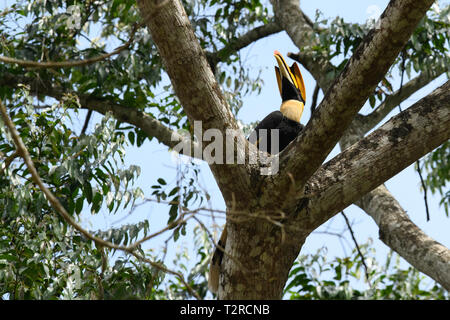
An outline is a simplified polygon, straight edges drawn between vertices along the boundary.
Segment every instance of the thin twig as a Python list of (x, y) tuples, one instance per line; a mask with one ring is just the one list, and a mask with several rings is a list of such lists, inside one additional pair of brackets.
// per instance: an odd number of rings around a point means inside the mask
[(430, 220), (430, 216), (428, 204), (427, 195), (427, 187), (423, 178), (420, 166), (420, 162), (418, 159), (416, 162), (417, 167), (417, 171), (419, 175), (421, 183), (424, 193), (424, 200), (426, 212), (426, 218), (428, 222)]
[(370, 288), (372, 288), (371, 284), (369, 279), (368, 268), (366, 264), (364, 256), (362, 253), (355, 237), (349, 221), (347, 217), (344, 212), (343, 210), (341, 213), (344, 218), (350, 233), (353, 241), (356, 247), (358, 253), (360, 257), (365, 270), (365, 274), (367, 282)]
[(145, 242), (165, 232), (174, 228), (179, 225), (181, 225), (185, 223), (191, 218), (195, 215), (193, 214), (189, 215), (186, 219), (184, 218), (185, 214), (184, 212), (177, 220), (176, 220), (167, 225), (166, 227), (150, 235), (145, 237), (140, 240), (129, 246), (127, 247), (132, 250), (133, 250), (138, 247), (141, 243)]
[(312, 103), (310, 108), (311, 112), (311, 116), (313, 114), (317, 106), (318, 95), (319, 93), (320, 87), (318, 83), (316, 81), (316, 83), (312, 98)]

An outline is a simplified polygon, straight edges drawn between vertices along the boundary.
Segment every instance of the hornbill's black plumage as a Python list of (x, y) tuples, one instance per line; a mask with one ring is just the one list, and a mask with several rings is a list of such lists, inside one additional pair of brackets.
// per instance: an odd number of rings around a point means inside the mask
[[(280, 53), (275, 50), (274, 55), (277, 61), (278, 65), (275, 70), (278, 85), (282, 101), (279, 111), (275, 111), (266, 116), (257, 126), (249, 138), (250, 142), (254, 141), (260, 150), (275, 154), (282, 151), (291, 141), (295, 139), (303, 128), (300, 123), (300, 119), (303, 112), (306, 96), (304, 82), (298, 66), (295, 62), (289, 67)], [(208, 286), (211, 291), (216, 293), (218, 288), (219, 282), (220, 267), (225, 249), (227, 234), (226, 225), (218, 243), (219, 247), (215, 249), (211, 261), (208, 282)], [(278, 144), (278, 148), (272, 149), (271, 138), (271, 129), (278, 129), (279, 137)], [(266, 129), (266, 135), (258, 130)]]

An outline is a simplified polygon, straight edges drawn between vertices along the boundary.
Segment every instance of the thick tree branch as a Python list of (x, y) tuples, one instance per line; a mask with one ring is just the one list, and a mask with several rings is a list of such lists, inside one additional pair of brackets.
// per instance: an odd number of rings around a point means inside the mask
[[(342, 209), (354, 202), (370, 215), (380, 228), (380, 238), (415, 267), (434, 279), (448, 290), (450, 286), (450, 251), (424, 234), (408, 217), (404, 211), (384, 186), (373, 188), (405, 168), (419, 158), (450, 138), (450, 80), (434, 92), (391, 120), (367, 137), (358, 142), (324, 165), (308, 182), (308, 188), (313, 197), (308, 205), (307, 215), (299, 215), (300, 224), (312, 231)], [(360, 199), (361, 195), (372, 190)], [(299, 237), (303, 240), (303, 232)]]
[[(280, 171), (292, 173), (292, 177), (287, 175), (279, 176), (277, 182), (279, 193), (275, 197), (281, 197), (291, 185), (292, 178), (295, 181), (297, 191), (301, 192), (305, 183), (318, 168), (342, 136), (368, 97), (385, 74), (419, 22), (434, 1), (428, 0), (419, 2), (412, 0), (392, 0), (381, 17), (378, 30), (372, 29), (358, 48), (342, 72), (336, 79), (326, 94), (322, 102), (296, 142), (292, 144), (281, 154)], [(265, 191), (273, 193), (273, 189)]]
[[(376, 188), (365, 195), (355, 203), (376, 221), (380, 221), (380, 238), (390, 247), (398, 253), (419, 270), (430, 276), (448, 289), (448, 279), (438, 276), (444, 273), (448, 274), (449, 270), (445, 270), (439, 265), (446, 260), (448, 266), (448, 250), (425, 235), (408, 217), (400, 205), (383, 184)], [(367, 116), (355, 118), (350, 127), (340, 141), (341, 149), (345, 149), (363, 138), (363, 136), (377, 124), (396, 106), (414, 92), (424, 86), (438, 76), (442, 72), (438, 72), (431, 75), (430, 73), (422, 74), (408, 82), (403, 88), (408, 88), (404, 91), (398, 91), (386, 99), (377, 109)], [(388, 229), (393, 238), (397, 240), (389, 242), (384, 240), (381, 235), (385, 234)], [(411, 248), (422, 248), (421, 252), (416, 251), (412, 252)], [(431, 263), (430, 257), (440, 263)], [(413, 236), (405, 236), (408, 232)], [(393, 223), (389, 228), (387, 223)], [(401, 238), (402, 245), (398, 245)], [(425, 254), (428, 259), (423, 259)], [(442, 256), (447, 254), (447, 259)], [(403, 228), (397, 228), (400, 224)], [(404, 242), (408, 242), (407, 246)]]
[(186, 137), (170, 129), (156, 119), (150, 116), (146, 113), (137, 109), (124, 106), (105, 100), (82, 95), (79, 96), (81, 105), (85, 108), (96, 111), (104, 115), (110, 111), (116, 119), (122, 122), (126, 122), (136, 126), (145, 132), (148, 136), (157, 138), (156, 139), (161, 143), (170, 148), (174, 148), (178, 144), (183, 141), (191, 145), (191, 150), (197, 149), (197, 143)]
[[(395, 241), (387, 241), (382, 238), (385, 243), (396, 251), (415, 267), (431, 277), (448, 289), (450, 283), (440, 275), (450, 273), (448, 269), (450, 259), (448, 250), (428, 237), (409, 220), (401, 207), (384, 186), (380, 186), (365, 195), (357, 204), (370, 215), (374, 217), (376, 213), (392, 218), (390, 220), (381, 218), (384, 222), (382, 227), (380, 224), (380, 235), (386, 234), (387, 230)], [(390, 96), (368, 116), (356, 116), (340, 141), (342, 150), (358, 141), (370, 130), (386, 117), (389, 112), (412, 94), (423, 87), (444, 72), (441, 70), (425, 72), (404, 85), (401, 91), (396, 92)], [(326, 90), (333, 80), (331, 64), (327, 70), (323, 63), (317, 63), (317, 59), (303, 51), (298, 54), (288, 54), (289, 57), (302, 63), (315, 78), (320, 80), (321, 84)], [(411, 252), (410, 248), (422, 248), (421, 252)], [(405, 236), (409, 231), (413, 236)], [(388, 223), (392, 224), (388, 230)], [(399, 224), (403, 227), (396, 228)], [(406, 245), (404, 241), (409, 241)], [(380, 192), (383, 196), (379, 196)], [(396, 205), (388, 205), (392, 203)], [(437, 263), (430, 262), (437, 261)]]
[[(196, 134), (199, 138), (207, 129), (214, 129), (224, 133), (228, 130), (233, 130), (236, 134), (236, 140), (233, 139), (233, 146), (239, 145), (244, 147), (248, 144), (233, 115), (217, 83), (204, 53), (192, 29), (191, 25), (182, 5), (179, 1), (165, 1), (158, 5), (159, 1), (153, 0), (139, 0), (138, 5), (142, 17), (148, 28), (161, 56), (176, 93), (191, 123), (195, 121), (201, 121), (201, 128)], [(210, 166), (227, 204), (232, 206), (234, 200), (248, 199), (248, 192), (251, 192), (248, 166), (234, 163), (228, 165), (212, 164)], [(245, 158), (244, 149), (237, 148), (237, 157)], [(227, 149), (224, 144), (222, 151)], [(235, 190), (240, 190), (237, 194)]]
[(256, 27), (253, 29), (242, 35), (234, 41), (231, 42), (226, 46), (219, 50), (215, 52), (206, 52), (207, 59), (213, 67), (218, 63), (227, 59), (235, 52), (240, 50), (246, 47), (252, 43), (260, 39), (282, 31), (284, 30), (275, 22), (273, 21), (261, 26)]
[(381, 121), (396, 107), (417, 91), (425, 86), (445, 72), (446, 70), (439, 69), (441, 70), (431, 70), (422, 72), (420, 75), (412, 79), (404, 85), (403, 85), (401, 90), (397, 90), (396, 92), (391, 95), (387, 96), (385, 100), (374, 110), (369, 114), (361, 118), (361, 124), (363, 132), (367, 132), (377, 125)]
[[(302, 11), (299, 6), (299, 1), (295, 0), (271, 0), (275, 16), (276, 22), (286, 31), (293, 42), (300, 50), (312, 47), (319, 44), (319, 40), (316, 32), (313, 28), (312, 22)], [(296, 54), (288, 53), (289, 57), (300, 62), (313, 76), (319, 84), (325, 93), (334, 79), (335, 68), (325, 56), (316, 56), (306, 53), (307, 50)]]
[(400, 114), (394, 117), (374, 132), (345, 150), (324, 165), (312, 176), (307, 185), (312, 197), (308, 204), (309, 214), (299, 216), (306, 228), (312, 231), (333, 216), (408, 166), (427, 153), (431, 151), (450, 138), (450, 80), (418, 102)]
[(229, 128), (233, 129), (238, 127), (225, 100), (207, 62), (204, 52), (196, 38), (184, 9), (179, 1), (164, 1), (159, 7), (156, 0), (140, 0), (138, 4), (141, 14), (149, 30), (162, 58), (177, 95), (182, 103), (183, 107), (192, 123), (196, 120), (203, 122), (203, 129), (215, 128), (224, 132)]
[[(398, 91), (387, 97), (385, 101), (378, 106), (372, 113), (365, 116), (357, 116), (353, 121), (352, 126), (349, 130), (356, 130), (361, 133), (366, 133), (374, 127), (387, 116), (387, 114), (401, 102), (418, 90), (422, 88), (448, 70), (448, 68), (445, 69), (429, 70), (423, 72), (418, 76), (403, 86), (402, 92)], [(335, 78), (335, 69), (326, 56), (316, 56), (308, 52), (300, 52), (296, 53), (288, 53), (288, 56), (302, 64), (313, 76), (324, 92), (329, 88)], [(303, 15), (304, 19), (309, 19), (296, 4), (289, 1), (283, 1), (279, 10), (286, 13), (281, 14), (284, 18), (290, 12), (294, 12), (294, 15)], [(289, 32), (291, 38), (300, 48), (300, 45), (306, 45), (306, 41), (301, 33), (298, 29), (294, 28), (291, 24), (285, 23), (285, 27)], [(300, 22), (305, 30), (312, 25), (300, 19)], [(317, 38), (312, 38), (315, 42)], [(314, 31), (311, 28), (310, 32)]]
[(441, 244), (427, 236), (424, 232), (413, 223), (397, 201), (391, 195), (383, 184), (355, 203), (373, 218), (379, 228), (379, 235), (381, 240), (400, 255), (412, 265), (420, 271), (434, 279), (447, 290), (450, 291), (450, 250)]
[[(73, 92), (79, 99), (81, 107), (98, 112), (104, 115), (110, 111), (116, 119), (120, 121), (132, 124), (144, 131), (150, 137), (155, 137), (161, 143), (170, 148), (174, 148), (178, 143), (183, 142), (187, 144), (191, 144), (191, 151), (198, 147), (197, 143), (193, 141), (170, 129), (160, 122), (143, 111), (125, 106), (108, 100), (86, 94), (80, 94)], [(14, 88), (19, 84), (24, 84), (30, 86), (30, 94), (35, 95), (44, 95), (59, 100), (63, 99), (66, 94), (73, 93), (65, 90), (61, 87), (46, 81), (20, 75), (15, 75), (8, 73), (4, 73), (0, 79), (0, 86), (4, 86)]]
[[(349, 205), (355, 202), (374, 218), (380, 227), (380, 237), (388, 245), (395, 250), (415, 267), (433, 278), (445, 287), (449, 287), (448, 277), (450, 264), (450, 255), (448, 249), (423, 234), (409, 219), (395, 200), (383, 186), (373, 189), (439, 145), (450, 137), (450, 80), (401, 114), (393, 118), (373, 133), (348, 148), (336, 157), (322, 166), (308, 181), (307, 187), (310, 198), (304, 211), (300, 210), (296, 219), (291, 225), (303, 228), (298, 234), (298, 242), (303, 242), (305, 232), (310, 232)], [(386, 209), (390, 202), (397, 204)], [(437, 261), (436, 265), (430, 261)]]

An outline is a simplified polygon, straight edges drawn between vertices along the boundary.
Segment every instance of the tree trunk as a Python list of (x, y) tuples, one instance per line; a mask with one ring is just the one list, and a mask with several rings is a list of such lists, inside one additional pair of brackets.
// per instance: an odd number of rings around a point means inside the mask
[(218, 299), (281, 299), (286, 281), (290, 270), (307, 236), (299, 236), (298, 230), (288, 229), (290, 218), (279, 219), (281, 213), (273, 212), (271, 216), (265, 209), (258, 211), (253, 211), (239, 214), (237, 218), (227, 219), (227, 240), (225, 250), (228, 254), (223, 260), (218, 295)]

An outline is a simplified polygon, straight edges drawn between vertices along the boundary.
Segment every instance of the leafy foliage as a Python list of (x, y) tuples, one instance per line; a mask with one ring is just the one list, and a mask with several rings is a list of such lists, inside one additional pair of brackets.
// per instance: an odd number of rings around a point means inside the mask
[[(285, 289), (285, 297), (291, 299), (309, 300), (314, 299), (379, 299), (448, 299), (448, 292), (437, 284), (432, 282), (412, 267), (402, 268), (399, 256), (391, 252), (384, 266), (379, 265), (375, 259), (375, 250), (368, 247), (372, 244), (369, 242), (359, 246), (368, 266), (370, 286), (361, 283), (361, 279), (364, 275), (361, 260), (355, 248), (350, 256), (342, 258), (337, 257), (328, 262), (326, 248), (319, 249), (316, 254), (302, 255), (296, 260), (290, 273), (288, 283)], [(356, 287), (362, 287), (359, 291)]]
[[(156, 292), (139, 291), (144, 279), (150, 280), (157, 285), (161, 280), (161, 275), (147, 265), (128, 259), (119, 258), (111, 268), (107, 264), (108, 250), (96, 246), (79, 235), (63, 221), (32, 182), (30, 174), (24, 164), (14, 159), (8, 167), (3, 167), (0, 179), (0, 209), (1, 213), (0, 244), (0, 296), (18, 299), (38, 299), (110, 297), (123, 298), (132, 293), (142, 292), (142, 297), (149, 297)], [(71, 215), (78, 217), (85, 205), (89, 205), (92, 213), (97, 213), (103, 205), (112, 213), (142, 197), (142, 190), (130, 188), (140, 169), (135, 166), (122, 168), (124, 137), (115, 134), (115, 122), (109, 117), (105, 117), (91, 135), (78, 137), (68, 127), (72, 116), (65, 106), (45, 108), (36, 113), (27, 90), (23, 89), (13, 97), (23, 105), (10, 106), (10, 115), (30, 153), (45, 184), (55, 194)], [(128, 244), (140, 234), (148, 233), (148, 221), (109, 231), (109, 238), (114, 242)], [(0, 153), (9, 157), (15, 149), (9, 135), (1, 123), (0, 128)], [(128, 287), (127, 292), (115, 292), (118, 271), (124, 279), (121, 284)], [(127, 275), (132, 269), (134, 276), (126, 281)], [(139, 271), (140, 276), (136, 277), (133, 271)], [(103, 289), (100, 294), (96, 282)]]

